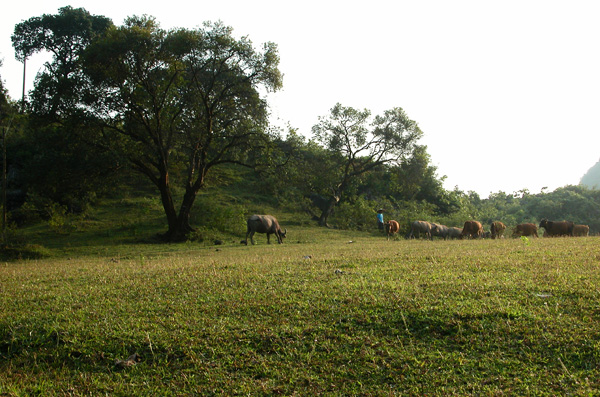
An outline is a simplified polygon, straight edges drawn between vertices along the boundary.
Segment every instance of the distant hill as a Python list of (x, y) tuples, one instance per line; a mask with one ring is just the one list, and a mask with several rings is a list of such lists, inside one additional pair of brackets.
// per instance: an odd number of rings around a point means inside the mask
[(600, 189), (600, 161), (599, 161), (592, 167), (591, 167), (581, 179), (580, 184), (590, 188)]

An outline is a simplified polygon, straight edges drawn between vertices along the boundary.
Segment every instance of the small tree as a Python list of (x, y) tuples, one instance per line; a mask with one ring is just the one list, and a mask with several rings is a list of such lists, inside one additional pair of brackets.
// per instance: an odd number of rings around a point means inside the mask
[(344, 107), (338, 103), (332, 108), (329, 116), (319, 118), (319, 123), (313, 127), (313, 134), (318, 142), (322, 144), (329, 152), (333, 160), (331, 165), (319, 175), (319, 179), (328, 181), (327, 192), (328, 199), (327, 204), (323, 207), (318, 225), (327, 226), (327, 221), (336, 206), (341, 200), (344, 193), (355, 179), (381, 165), (390, 163), (401, 164), (415, 148), (415, 143), (423, 135), (416, 122), (410, 120), (401, 107), (385, 111), (382, 116), (376, 116), (369, 125), (371, 113), (366, 109), (361, 111), (348, 107)]

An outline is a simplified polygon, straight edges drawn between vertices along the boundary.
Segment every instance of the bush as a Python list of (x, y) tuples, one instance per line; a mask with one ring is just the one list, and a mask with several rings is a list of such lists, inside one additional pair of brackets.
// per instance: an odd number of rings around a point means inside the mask
[(242, 206), (238, 204), (233, 204), (224, 199), (214, 195), (204, 195), (197, 198), (192, 214), (192, 226), (198, 226), (205, 231), (211, 229), (224, 233), (239, 235), (245, 231), (246, 217), (245, 218), (246, 209)]
[(341, 229), (356, 230), (376, 230), (377, 226), (376, 213), (376, 204), (367, 200), (362, 198), (359, 198), (352, 203), (344, 202), (337, 206), (330, 220), (332, 224)]
[(28, 259), (41, 259), (49, 256), (48, 251), (44, 247), (40, 245), (35, 245), (27, 244), (20, 246), (3, 246), (0, 250), (0, 260), (4, 261), (8, 261)]

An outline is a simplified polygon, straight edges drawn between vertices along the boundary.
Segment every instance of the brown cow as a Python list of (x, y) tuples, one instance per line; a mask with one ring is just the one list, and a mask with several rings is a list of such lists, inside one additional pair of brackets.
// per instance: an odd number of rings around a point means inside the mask
[(574, 223), (569, 221), (548, 221), (547, 219), (543, 219), (540, 223), (539, 228), (544, 228), (548, 234), (549, 237), (560, 236), (573, 236)]
[(538, 237), (538, 228), (535, 224), (531, 223), (523, 223), (515, 226), (513, 230), (513, 237), (527, 236)]
[(390, 236), (394, 236), (399, 230), (399, 224), (398, 222), (394, 220), (390, 220), (384, 224), (384, 226), (387, 236), (387, 240), (389, 240)]
[(589, 226), (587, 225), (574, 225), (573, 232), (573, 236), (580, 237), (585, 237), (589, 236)]
[(491, 238), (493, 239), (502, 238), (505, 230), (506, 229), (506, 225), (500, 221), (496, 221), (491, 223)]
[(484, 234), (483, 228), (481, 223), (477, 221), (466, 221), (464, 224), (463, 229), (461, 235), (461, 239), (465, 237), (477, 238), (481, 238), (485, 235)]

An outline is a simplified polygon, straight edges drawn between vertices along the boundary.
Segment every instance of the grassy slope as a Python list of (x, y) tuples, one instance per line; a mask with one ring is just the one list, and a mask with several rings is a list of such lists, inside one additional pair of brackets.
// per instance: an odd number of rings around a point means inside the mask
[[(111, 395), (262, 394), (429, 394), (592, 394), (600, 388), (600, 358), (599, 249), (597, 238), (482, 241), (388, 241), (377, 235), (313, 228), (284, 215), (290, 237), (284, 245), (267, 245), (265, 236), (258, 236), (258, 245), (245, 247), (234, 243), (238, 236), (229, 236), (225, 245), (179, 244), (162, 245), (145, 243), (144, 225), (124, 220), (123, 230), (104, 231), (100, 218), (88, 220), (87, 231), (50, 239), (42, 230), (35, 233), (56, 257), (46, 260), (0, 263), (0, 391), (0, 395), (105, 394)], [(114, 362), (137, 352), (141, 358), (136, 366), (120, 368)]]

